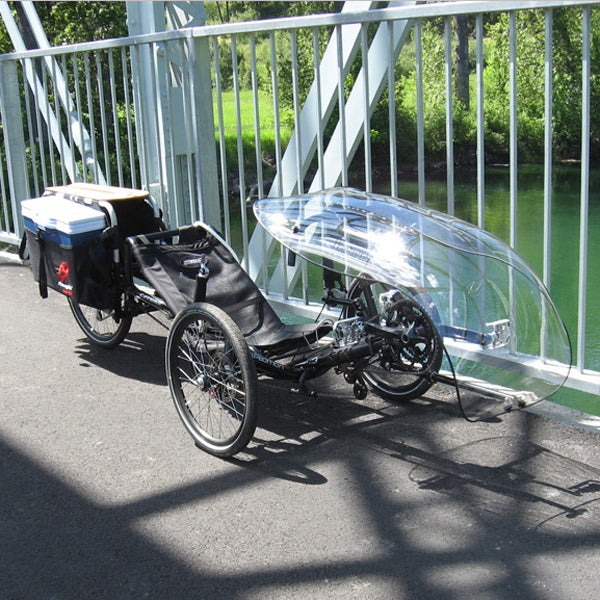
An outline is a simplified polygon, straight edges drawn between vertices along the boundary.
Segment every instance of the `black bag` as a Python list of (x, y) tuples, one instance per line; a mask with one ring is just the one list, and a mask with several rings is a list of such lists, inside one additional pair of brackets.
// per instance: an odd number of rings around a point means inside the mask
[(45, 239), (41, 232), (35, 233), (26, 229), (26, 241), (30, 256), (30, 264), (34, 279), (39, 285), (40, 295), (46, 299), (48, 287), (69, 297), (78, 303), (100, 309), (111, 310), (119, 307), (120, 296), (111, 255), (111, 242), (101, 236), (87, 243), (77, 246), (67, 246)]

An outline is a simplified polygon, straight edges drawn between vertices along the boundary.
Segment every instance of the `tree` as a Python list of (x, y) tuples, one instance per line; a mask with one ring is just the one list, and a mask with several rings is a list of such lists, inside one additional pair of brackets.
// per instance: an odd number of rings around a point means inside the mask
[[(89, 1), (71, 2), (55, 2), (39, 1), (34, 4), (44, 28), (45, 33), (51, 46), (127, 36), (128, 34), (127, 25), (126, 2)], [(11, 2), (14, 9), (19, 27), (27, 42), (29, 25), (27, 19), (23, 18), (21, 2)], [(0, 47), (4, 48), (4, 44), (0, 42)], [(32, 43), (27, 47), (34, 47)]]
[(469, 76), (470, 72), (468, 38), (467, 15), (454, 15), (454, 26), (456, 38), (455, 59), (455, 82), (457, 99), (464, 104), (465, 109), (469, 110), (470, 103), (469, 92)]
[[(581, 140), (581, 47), (582, 29), (581, 8), (575, 7), (553, 10), (552, 45), (553, 75), (553, 142), (555, 157), (560, 160), (579, 157)], [(518, 12), (517, 25), (517, 66), (518, 139), (520, 160), (537, 163), (543, 155), (545, 80), (544, 66), (545, 12), (540, 10)], [(485, 73), (486, 97), (486, 125), (507, 139), (509, 94), (507, 65), (509, 53), (508, 26), (508, 14), (502, 14), (498, 22), (486, 28), (489, 39)], [(592, 151), (599, 152), (600, 111), (597, 102), (592, 102), (591, 131)], [(598, 56), (598, 44), (593, 42), (600, 37), (600, 19), (597, 11), (592, 11), (592, 57)], [(591, 60), (592, 98), (597, 98), (599, 92), (595, 83), (600, 77), (600, 66), (597, 60)]]

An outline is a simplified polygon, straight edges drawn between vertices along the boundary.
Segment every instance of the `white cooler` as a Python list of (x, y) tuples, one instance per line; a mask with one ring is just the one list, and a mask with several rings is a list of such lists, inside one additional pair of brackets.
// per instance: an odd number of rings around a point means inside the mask
[(80, 246), (99, 236), (106, 226), (106, 220), (103, 212), (91, 207), (71, 201), (61, 196), (49, 195), (22, 201), (21, 204), (25, 227), (33, 233), (40, 235), (44, 240), (68, 247)]

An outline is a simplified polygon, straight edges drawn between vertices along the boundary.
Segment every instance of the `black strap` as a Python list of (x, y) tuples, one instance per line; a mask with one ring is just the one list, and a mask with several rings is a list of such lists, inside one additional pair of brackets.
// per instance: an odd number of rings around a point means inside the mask
[(196, 281), (194, 297), (194, 302), (204, 302), (206, 298), (207, 276), (203, 275), (199, 272), (196, 278)]
[(18, 253), (19, 257), (21, 260), (25, 260), (29, 258), (29, 256), (27, 248), (27, 239), (26, 232), (24, 232), (20, 243)]
[[(39, 246), (39, 259), (37, 277), (40, 296), (44, 299), (48, 297), (47, 276), (45, 266), (45, 250), (44, 241), (38, 230), (35, 235), (35, 239)], [(19, 247), (18, 254), (21, 260), (25, 260), (29, 258), (29, 253), (27, 249), (27, 233), (24, 231)]]
[(288, 249), (287, 261), (287, 265), (290, 267), (295, 267), (296, 263), (296, 253), (291, 250), (292, 249)]
[(39, 290), (40, 296), (44, 299), (48, 297), (47, 277), (45, 265), (45, 243), (38, 230), (36, 234), (36, 240), (38, 243), (40, 252), (38, 270), (38, 278)]

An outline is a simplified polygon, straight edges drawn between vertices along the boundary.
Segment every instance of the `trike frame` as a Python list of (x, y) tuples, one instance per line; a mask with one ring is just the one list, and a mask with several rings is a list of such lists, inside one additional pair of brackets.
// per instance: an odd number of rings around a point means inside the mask
[[(217, 456), (228, 456), (242, 450), (253, 436), (257, 415), (256, 379), (258, 374), (292, 382), (294, 391), (316, 395), (305, 383), (333, 369), (352, 385), (355, 398), (365, 398), (370, 388), (396, 399), (408, 399), (420, 395), (431, 386), (441, 363), (442, 342), (427, 312), (406, 293), (384, 286), (382, 294), (386, 299), (385, 318), (374, 310), (378, 300), (367, 291), (373, 283), (363, 276), (348, 290), (337, 288), (327, 288), (323, 300), (328, 309), (340, 309), (340, 320), (299, 326), (280, 326), (278, 344), (253, 344), (251, 339), (227, 313), (227, 307), (211, 303), (210, 280), (210, 258), (199, 270), (193, 286), (189, 283), (186, 304), (179, 311), (161, 296), (160, 285), (148, 288), (147, 268), (140, 268), (139, 249), (159, 251), (181, 247), (168, 242), (195, 229), (195, 237), (203, 243), (208, 237), (221, 253), (234, 253), (223, 238), (210, 226), (197, 221), (193, 226), (130, 237), (116, 267), (122, 284), (122, 303), (119, 309), (111, 311), (91, 309), (91, 317), (81, 319), (85, 309), (72, 300), (71, 307), (81, 328), (93, 342), (107, 348), (115, 346), (123, 340), (134, 316), (160, 311), (172, 320), (166, 345), (165, 362), (170, 391), (184, 425), (199, 447)], [(236, 366), (231, 381), (223, 382), (213, 369), (209, 377), (214, 360), (206, 358), (211, 352), (223, 354), (227, 369)], [(95, 317), (98, 323), (114, 323), (114, 331), (102, 334), (92, 321)], [(197, 350), (207, 329), (212, 337), (201, 352)], [(192, 402), (217, 405), (210, 410), (205, 406), (192, 407)], [(334, 282), (332, 278), (324, 266), (324, 280)], [(196, 251), (200, 263), (205, 255), (200, 247)], [(244, 277), (244, 272), (238, 264), (238, 277)]]
[[(455, 386), (462, 414), (468, 419), (522, 408), (549, 396), (562, 387), (569, 373), (571, 354), (569, 336), (547, 289), (523, 259), (498, 238), (456, 218), (394, 198), (337, 187), (313, 194), (257, 201), (253, 207), (259, 223), (281, 246), (281, 258), (298, 256), (322, 268), (325, 294), (321, 300), (329, 317), (315, 323), (285, 324), (241, 265), (228, 243), (210, 226), (201, 222), (167, 231), (153, 200), (144, 192), (152, 211), (144, 210), (143, 224), (126, 219), (120, 224), (111, 202), (92, 202), (105, 213), (108, 226), (98, 238), (109, 262), (111, 300), (73, 294), (69, 299), (76, 321), (92, 342), (104, 348), (114, 347), (124, 340), (135, 316), (160, 311), (171, 321), (164, 357), (170, 391), (181, 419), (198, 446), (217, 456), (229, 456), (243, 449), (252, 438), (257, 422), (258, 374), (291, 382), (297, 391), (313, 394), (305, 383), (333, 369), (348, 382), (359, 400), (371, 389), (391, 400), (407, 400), (421, 396), (437, 381)], [(473, 403), (463, 399), (461, 391), (474, 394)]]

